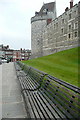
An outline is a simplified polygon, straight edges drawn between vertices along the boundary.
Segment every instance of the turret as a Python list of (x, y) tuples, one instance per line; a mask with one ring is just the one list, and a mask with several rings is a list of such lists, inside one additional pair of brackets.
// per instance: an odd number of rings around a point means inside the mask
[(52, 20), (56, 18), (56, 3), (55, 2), (52, 2), (44, 4), (43, 5), (40, 10), (39, 12), (35, 12), (35, 16), (31, 18), (31, 48), (32, 58), (37, 57), (41, 57), (42, 55), (43, 41), (43, 40), (42, 36), (44, 27), (50, 23), (51, 21), (52, 23)]

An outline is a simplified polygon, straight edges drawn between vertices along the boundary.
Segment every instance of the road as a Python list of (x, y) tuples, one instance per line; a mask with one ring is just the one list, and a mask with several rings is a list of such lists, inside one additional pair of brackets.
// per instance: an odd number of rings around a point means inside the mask
[[(5, 63), (1, 65), (0, 66), (0, 84), (1, 82), (0, 86), (0, 90), (1, 89), (2, 86), (2, 92), (0, 91), (0, 95), (1, 97), (2, 95), (2, 100), (0, 96), (0, 108), (1, 108), (2, 105), (2, 109), (0, 109), (0, 113), (2, 112), (2, 118), (27, 118), (27, 114), (26, 112), (24, 103), (23, 98), (20, 91), (20, 85), (18, 80), (16, 76), (16, 72), (15, 70), (14, 63)], [(1, 118), (1, 113), (0, 116)], [(2, 78), (2, 82), (1, 80)]]

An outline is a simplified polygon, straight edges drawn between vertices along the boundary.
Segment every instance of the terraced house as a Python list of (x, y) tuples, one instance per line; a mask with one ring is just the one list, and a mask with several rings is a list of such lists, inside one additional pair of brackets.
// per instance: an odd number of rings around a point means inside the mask
[(79, 45), (80, 37), (80, 2), (78, 2), (78, 4), (73, 5), (73, 0), (71, 0), (70, 3), (70, 8), (66, 7), (64, 13), (58, 17), (56, 17), (56, 3), (54, 2), (44, 4), (39, 12), (35, 12), (35, 16), (31, 18), (31, 48), (32, 58), (34, 58), (43, 56), (55, 53), (56, 52), (67, 49), (75, 47)]
[(14, 61), (13, 62), (18, 60), (22, 61), (20, 60), (28, 60), (30, 58), (31, 54), (31, 50), (27, 49), (26, 51), (26, 49), (22, 49), (22, 48), (19, 50), (10, 49), (9, 46), (10, 45), (4, 46), (3, 44), (1, 45), (0, 46), (0, 56), (1, 60), (2, 58), (6, 59), (10, 59), (10, 61)]

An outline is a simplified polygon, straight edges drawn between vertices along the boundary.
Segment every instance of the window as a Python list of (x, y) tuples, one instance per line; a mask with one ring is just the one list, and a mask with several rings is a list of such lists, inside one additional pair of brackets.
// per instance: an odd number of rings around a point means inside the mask
[(74, 29), (77, 29), (78, 28), (78, 24), (77, 21), (74, 25)]
[(63, 35), (63, 29), (62, 27), (61, 32)]
[(69, 30), (71, 30), (71, 25), (69, 25)]
[(37, 41), (37, 45), (40, 45), (40, 41), (38, 39)]
[(75, 32), (75, 37), (77, 37), (77, 32)]
[(76, 13), (76, 9), (74, 12), (75, 16), (77, 12)]
[(58, 23), (56, 23), (56, 28), (58, 28)]
[(69, 21), (71, 18), (71, 12), (69, 15)]
[(69, 33), (68, 36), (69, 40), (71, 36)]
[(62, 19), (62, 24), (64, 24), (64, 19)]
[(54, 30), (55, 28), (55, 23), (54, 25)]

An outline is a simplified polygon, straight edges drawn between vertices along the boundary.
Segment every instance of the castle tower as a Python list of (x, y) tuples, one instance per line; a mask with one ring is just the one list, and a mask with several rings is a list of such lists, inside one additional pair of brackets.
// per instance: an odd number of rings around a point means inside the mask
[(41, 57), (43, 54), (42, 50), (43, 48), (43, 37), (42, 39), (43, 30), (44, 26), (48, 25), (52, 20), (56, 18), (56, 3), (55, 2), (52, 2), (44, 4), (43, 5), (39, 12), (35, 12), (35, 16), (31, 18), (31, 50), (32, 58)]

